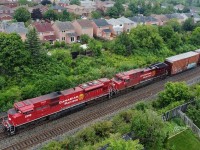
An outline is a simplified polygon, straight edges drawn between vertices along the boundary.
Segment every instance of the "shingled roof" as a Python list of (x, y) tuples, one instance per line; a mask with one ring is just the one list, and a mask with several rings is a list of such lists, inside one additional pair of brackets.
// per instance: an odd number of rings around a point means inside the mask
[(67, 22), (56, 21), (55, 24), (57, 26), (60, 31), (69, 30), (74, 30), (74, 28), (71, 22), (67, 21)]
[(98, 27), (109, 26), (108, 22), (104, 19), (93, 19), (93, 21)]
[(77, 20), (78, 24), (83, 28), (93, 28), (92, 24), (90, 20)]
[(37, 31), (40, 32), (51, 32), (49, 31), (53, 32), (54, 31), (50, 23), (46, 22), (41, 22), (43, 23), (39, 22), (37, 22), (33, 24)]

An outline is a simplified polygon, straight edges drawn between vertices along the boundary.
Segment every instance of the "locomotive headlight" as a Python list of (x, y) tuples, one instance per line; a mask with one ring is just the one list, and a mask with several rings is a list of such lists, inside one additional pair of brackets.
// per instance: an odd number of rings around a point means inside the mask
[(11, 118), (9, 118), (7, 119), (11, 121)]

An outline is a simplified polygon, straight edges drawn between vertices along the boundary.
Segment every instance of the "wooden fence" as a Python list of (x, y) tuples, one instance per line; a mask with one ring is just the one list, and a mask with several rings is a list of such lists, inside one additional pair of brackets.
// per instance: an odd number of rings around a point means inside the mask
[(186, 103), (175, 108), (163, 114), (162, 117), (164, 121), (167, 121), (175, 117), (179, 117), (183, 120), (186, 125), (190, 127), (193, 132), (198, 135), (199, 139), (200, 137), (200, 130), (193, 122), (184, 112), (186, 111), (189, 104), (195, 103), (195, 101), (189, 101), (191, 102)]

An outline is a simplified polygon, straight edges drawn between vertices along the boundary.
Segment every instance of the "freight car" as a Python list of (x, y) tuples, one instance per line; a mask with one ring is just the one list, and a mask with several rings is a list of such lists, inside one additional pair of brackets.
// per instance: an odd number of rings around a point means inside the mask
[(115, 75), (112, 79), (104, 78), (92, 81), (85, 83), (73, 88), (61, 91), (55, 92), (49, 94), (34, 98), (15, 103), (13, 108), (8, 110), (7, 114), (9, 115), (4, 119), (2, 123), (6, 132), (10, 135), (15, 134), (18, 129), (45, 119), (51, 119), (55, 118), (64, 113), (66, 114), (70, 110), (84, 105), (88, 102), (105, 96), (108, 97), (112, 97), (112, 95), (124, 90), (151, 82), (157, 79), (164, 78), (169, 75), (173, 75), (197, 66), (200, 61), (200, 51), (190, 52), (166, 58), (165, 62), (157, 63), (153, 64), (146, 68), (138, 69), (134, 69), (126, 72), (122, 72)]

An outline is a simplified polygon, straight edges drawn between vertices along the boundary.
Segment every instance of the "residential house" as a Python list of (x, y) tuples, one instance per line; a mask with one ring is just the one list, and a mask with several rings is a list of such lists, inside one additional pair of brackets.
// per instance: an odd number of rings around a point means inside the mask
[(92, 6), (84, 7), (76, 5), (68, 5), (70, 6), (66, 6), (67, 11), (71, 13), (73, 13), (80, 16), (90, 16), (92, 11), (95, 11), (96, 9), (96, 8)]
[(0, 5), (2, 5), (6, 6), (10, 8), (13, 8), (18, 6), (18, 2), (17, 1), (7, 0), (0, 0)]
[(92, 20), (93, 28), (93, 32), (94, 36), (101, 38), (110, 40), (112, 39), (111, 32), (112, 25), (108, 24), (108, 22), (104, 19), (94, 19)]
[(67, 43), (72, 43), (77, 41), (77, 35), (75, 31), (74, 27), (71, 22), (64, 22), (56, 21), (52, 26), (55, 32), (55, 34), (58, 40), (59, 38), (59, 41), (63, 41)]
[(165, 23), (169, 21), (169, 20), (166, 16), (161, 14), (162, 15), (158, 15), (154, 14), (150, 16), (155, 17), (153, 18), (157, 19), (159, 27), (160, 26), (161, 26), (165, 24)]
[(50, 8), (52, 9), (56, 12), (58, 12), (59, 13), (64, 11), (65, 9), (66, 11), (66, 8), (59, 5), (54, 5)]
[(121, 17), (117, 19), (119, 22), (123, 23), (123, 31), (128, 32), (133, 28), (134, 28), (138, 25), (136, 23), (129, 19), (124, 17)]
[(28, 29), (25, 27), (24, 22), (8, 23), (10, 22), (3, 22), (1, 23), (0, 24), (0, 30), (1, 32), (10, 33), (16, 33), (20, 35), (23, 41), (25, 41), (26, 37), (27, 32), (28, 34)]
[(181, 11), (186, 7), (184, 5), (180, 4), (177, 5), (173, 7), (175, 8), (173, 9)]
[(159, 21), (155, 18), (151, 16), (135, 16), (133, 17), (129, 17), (129, 19), (138, 24), (153, 25), (159, 25)]
[(80, 35), (85, 34), (87, 34), (91, 39), (93, 36), (93, 26), (90, 20), (76, 20), (72, 22), (72, 23), (75, 28), (76, 33), (78, 34), (77, 39), (78, 40), (80, 39)]
[(124, 26), (123, 22), (122, 22), (117, 19), (112, 18), (110, 19), (105, 20), (111, 25), (112, 25), (111, 31), (113, 35), (116, 35), (114, 36), (121, 34), (124, 30)]
[(171, 14), (165, 14), (165, 15), (169, 20), (173, 19), (177, 19), (178, 22), (181, 23), (185, 21), (185, 18), (182, 14), (178, 13), (175, 13)]
[(33, 22), (33, 27), (35, 27), (37, 32), (38, 32), (38, 33), (40, 40), (44, 42), (48, 41), (52, 44), (56, 41), (56, 37), (55, 34), (54, 29), (53, 29), (51, 24), (47, 22), (35, 22), (34, 24)]
[(96, 6), (96, 4), (94, 0), (81, 0), (80, 2), (80, 6), (85, 7), (92, 6)]
[(96, 1), (96, 5), (97, 9), (99, 9), (103, 11), (105, 13), (109, 8), (113, 7), (115, 2), (111, 1)]
[[(195, 23), (199, 22), (200, 21), (200, 17), (198, 13), (187, 13), (183, 14), (186, 15), (188, 19), (189, 18), (193, 18)], [(185, 18), (185, 20), (186, 20), (186, 19)]]
[(0, 5), (0, 21), (8, 21), (12, 20), (13, 16), (12, 18), (13, 13), (12, 9), (6, 6), (2, 5)]
[(58, 6), (59, 5), (63, 7), (67, 7), (66, 6), (70, 5), (70, 0), (61, 0), (58, 2)]

